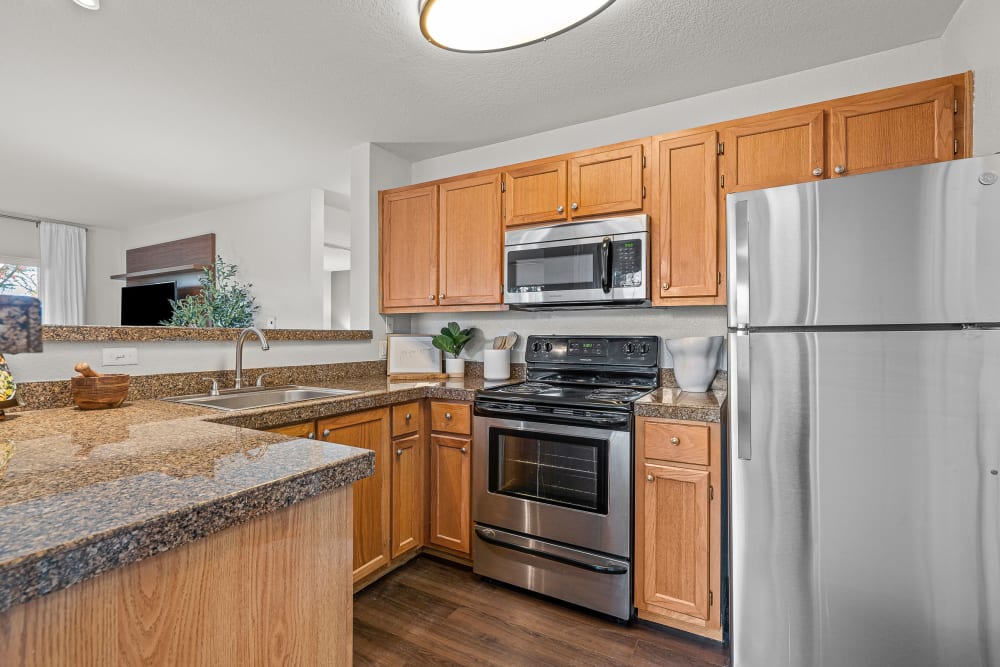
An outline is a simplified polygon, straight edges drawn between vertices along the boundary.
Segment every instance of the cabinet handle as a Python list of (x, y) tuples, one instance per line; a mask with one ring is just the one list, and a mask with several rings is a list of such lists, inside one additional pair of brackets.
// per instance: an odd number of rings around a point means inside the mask
[(434, 295), (432, 294), (431, 293), (428, 297), (429, 300), (433, 301), (434, 299)]
[(578, 204), (575, 202), (574, 201), (571, 205), (571, 209), (575, 211), (576, 210), (579, 208)]
[(397, 449), (396, 451), (396, 455), (400, 457), (403, 453), (403, 449)]
[(836, 165), (834, 170), (836, 174), (843, 174), (846, 170), (846, 169), (845, 165)]
[(823, 172), (823, 168), (821, 167), (817, 167), (813, 169), (812, 174), (817, 177), (822, 176)]
[(670, 443), (675, 446), (680, 444), (680, 441), (678, 437), (675, 436), (670, 438)]
[(646, 478), (648, 482), (652, 482), (654, 481), (654, 477), (652, 474), (648, 474)]
[(669, 284), (668, 282), (664, 282), (663, 284), (662, 282), (661, 288), (664, 292), (665, 291), (669, 290)]
[(329, 436), (331, 431), (329, 430), (331, 429), (324, 429), (322, 435), (324, 438)]
[(405, 416), (404, 415), (406, 421), (408, 421), (411, 419), (411, 415), (410, 413), (406, 413)]
[(315, 439), (315, 432), (312, 432), (312, 431), (308, 433), (307, 438), (310, 439)]
[(561, 205), (557, 207), (557, 213), (561, 213), (560, 214), (564, 212), (564, 207)]
[(467, 453), (467, 447), (463, 446), (460, 451), (464, 454)]
[(446, 412), (444, 416), (448, 420), (452, 419), (452, 415), (450, 412)]

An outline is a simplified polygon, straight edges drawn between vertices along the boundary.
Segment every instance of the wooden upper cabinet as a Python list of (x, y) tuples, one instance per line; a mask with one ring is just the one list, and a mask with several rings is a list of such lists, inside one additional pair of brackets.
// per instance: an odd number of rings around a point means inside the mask
[(436, 185), (403, 189), (384, 193), (381, 200), (380, 223), (380, 264), (382, 308), (432, 306), (437, 303), (438, 201)]
[(904, 89), (864, 95), (863, 100), (832, 107), (830, 120), (832, 177), (859, 174), (872, 171), (904, 167), (952, 159), (958, 151), (955, 141), (955, 118), (958, 102), (955, 85), (950, 84), (939, 84), (932, 86), (908, 86)]
[(501, 216), (501, 175), (497, 174), (447, 182), (439, 186), (440, 225), (439, 230), (439, 305), (484, 304), (500, 304), (502, 300), (502, 272), (503, 224)]
[(510, 169), (502, 174), (505, 185), (504, 214), (504, 223), (508, 226), (546, 222), (555, 222), (567, 220), (570, 215), (566, 204), (567, 190), (567, 163), (564, 159), (551, 162)]
[(643, 144), (636, 144), (622, 148), (578, 154), (569, 160), (570, 204), (570, 216), (574, 218), (641, 211), (643, 207)]
[(824, 110), (810, 110), (809, 111), (777, 112), (759, 117), (755, 120), (726, 127), (722, 129), (724, 191), (728, 193), (797, 183), (821, 179), (824, 175)]
[(715, 297), (719, 291), (719, 244), (717, 204), (718, 173), (717, 154), (718, 134), (713, 131), (683, 135), (666, 135), (654, 138), (652, 144), (652, 200), (653, 218), (652, 241), (653, 300), (655, 305), (669, 305), (672, 298)]
[(643, 534), (643, 553), (636, 555), (643, 559), (642, 603), (701, 619), (709, 619), (710, 602), (709, 595), (711, 578), (710, 565), (710, 472), (705, 470), (645, 464), (645, 488), (639, 492), (644, 495)]

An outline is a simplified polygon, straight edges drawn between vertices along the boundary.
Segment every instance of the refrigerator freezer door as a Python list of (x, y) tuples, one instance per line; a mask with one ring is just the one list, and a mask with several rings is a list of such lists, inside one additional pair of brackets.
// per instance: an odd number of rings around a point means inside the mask
[[(753, 332), (732, 368), (739, 377), (749, 371), (750, 385), (732, 397), (731, 414), (744, 416), (730, 428), (733, 667), (913, 667), (951, 665), (990, 667), (1000, 663), (1000, 330), (861, 332)], [(740, 409), (748, 394), (753, 397), (748, 410)]]
[(989, 156), (729, 195), (727, 204), (730, 327), (933, 324), (1000, 322), (1000, 155)]

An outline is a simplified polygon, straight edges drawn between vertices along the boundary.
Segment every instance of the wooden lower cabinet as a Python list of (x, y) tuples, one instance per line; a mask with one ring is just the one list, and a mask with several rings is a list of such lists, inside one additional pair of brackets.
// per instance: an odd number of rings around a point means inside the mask
[(636, 421), (635, 570), (634, 599), (641, 618), (721, 641), (721, 503), (721, 429), (718, 423), (693, 422), (640, 417)]
[(268, 431), (296, 437), (312, 439), (316, 438), (316, 421), (308, 421), (306, 422), (296, 423), (268, 429)]
[(466, 554), (470, 554), (471, 520), (471, 462), (472, 442), (470, 437), (436, 434), (432, 434), (430, 440), (431, 454), (430, 543)]
[(425, 528), (424, 459), (424, 446), (422, 434), (418, 433), (412, 435), (392, 440), (392, 472), (391, 495), (392, 499), (391, 518), (391, 557), (394, 559), (422, 546)]
[(390, 457), (390, 420), (388, 407), (319, 420), (317, 424), (323, 440), (375, 451), (375, 475), (357, 482), (353, 486), (354, 527), (353, 562), (353, 577), (355, 582), (389, 564), (391, 554), (390, 503), (391, 470)]

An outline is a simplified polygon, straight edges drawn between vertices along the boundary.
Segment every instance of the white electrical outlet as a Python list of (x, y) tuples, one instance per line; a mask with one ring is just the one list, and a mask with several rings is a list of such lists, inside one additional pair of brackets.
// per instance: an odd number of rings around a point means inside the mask
[(113, 366), (138, 365), (138, 352), (137, 348), (102, 348), (102, 366)]
[(276, 316), (269, 316), (265, 318), (265, 329), (276, 329)]
[(387, 340), (379, 340), (379, 359), (387, 359)]

